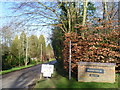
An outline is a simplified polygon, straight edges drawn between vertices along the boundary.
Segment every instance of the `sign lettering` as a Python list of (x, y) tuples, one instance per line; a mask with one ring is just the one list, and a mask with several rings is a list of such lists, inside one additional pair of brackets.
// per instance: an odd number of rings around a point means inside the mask
[(99, 77), (99, 75), (95, 74), (89, 74), (89, 76), (94, 77)]
[(86, 68), (86, 72), (99, 73), (104, 73), (104, 70), (102, 69), (90, 68)]

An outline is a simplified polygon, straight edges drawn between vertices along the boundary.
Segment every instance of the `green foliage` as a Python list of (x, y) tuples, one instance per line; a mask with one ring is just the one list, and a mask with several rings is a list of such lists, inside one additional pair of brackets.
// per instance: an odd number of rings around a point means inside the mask
[(52, 58), (54, 57), (53, 50), (50, 44), (51, 43), (49, 43), (46, 48), (46, 52), (47, 58), (51, 59)]
[(16, 35), (14, 40), (12, 42), (11, 49), (11, 53), (16, 56), (20, 55), (19, 54), (19, 46), (20, 42), (18, 38), (18, 35)]
[(20, 56), (19, 59), (20, 66), (24, 65), (25, 56)]
[(19, 65), (20, 66), (24, 65), (24, 61), (25, 57), (21, 56), (19, 59), (17, 55), (16, 57), (14, 54), (6, 54), (2, 56), (2, 70), (12, 69), (10, 68), (15, 67)]
[(10, 49), (7, 45), (3, 44), (1, 44), (2, 50), (2, 55), (8, 54), (10, 50)]
[(43, 35), (40, 35), (38, 42), (38, 56), (41, 60), (41, 48), (42, 50), (42, 59), (45, 60), (46, 60), (46, 46), (45, 39)]
[(12, 69), (10, 68), (12, 68), (11, 63), (10, 59), (11, 60), (9, 57), (11, 57), (6, 54), (4, 55), (2, 55), (2, 70)]
[(56, 60), (61, 61), (62, 61), (62, 57), (63, 43), (63, 39), (65, 38), (61, 37), (64, 35), (62, 31), (62, 30), (59, 29), (61, 28), (54, 28), (53, 31), (52, 38), (51, 39), (54, 52), (54, 53)]
[(88, 1), (87, 13), (89, 16), (94, 16), (94, 14), (96, 9), (93, 3), (89, 2)]
[(25, 56), (26, 46), (26, 35), (23, 31), (20, 36), (20, 55)]
[(38, 48), (38, 40), (37, 36), (33, 35), (32, 34), (29, 38), (29, 43), (28, 41), (29, 46), (28, 44), (29, 50), (28, 49), (29, 53), (29, 55), (32, 59), (33, 58), (37, 57), (38, 51), (37, 52)]
[(31, 60), (30, 63), (31, 64), (35, 64), (38, 63), (34, 60)]
[[(12, 68), (15, 67), (20, 66), (18, 67), (25, 65), (26, 55), (27, 53), (27, 64), (34, 64), (38, 63), (38, 59), (40, 62), (41, 57), (40, 59), (41, 51), (41, 43), (42, 45), (42, 49), (43, 59), (45, 59), (46, 55), (46, 46), (45, 39), (43, 35), (42, 34), (38, 40), (37, 36), (33, 35), (29, 36), (31, 37), (26, 37), (26, 35), (23, 31), (20, 36), (19, 38), (17, 34), (14, 39), (13, 38), (12, 42), (10, 46), (8, 46), (5, 44), (1, 44), (2, 48), (2, 70), (7, 70)], [(30, 58), (36, 58), (36, 61), (35, 59), (33, 60)], [(28, 41), (28, 47), (27, 44), (27, 39)], [(29, 49), (26, 49), (27, 48)]]

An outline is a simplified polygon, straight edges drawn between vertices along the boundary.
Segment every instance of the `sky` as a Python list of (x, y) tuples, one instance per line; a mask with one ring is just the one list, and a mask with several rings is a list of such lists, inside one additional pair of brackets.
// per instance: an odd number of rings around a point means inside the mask
[(12, 10), (9, 9), (12, 4), (11, 2), (0, 2), (0, 17), (3, 17), (1, 18), (0, 19), (1, 21), (2, 19), (2, 24), (6, 23), (6, 22), (10, 21), (10, 18), (6, 19), (8, 18), (4, 18), (6, 17), (4, 16), (13, 15)]
[[(3, 26), (8, 23), (12, 20), (10, 17), (6, 18), (4, 17), (9, 16), (13, 16), (11, 15), (16, 16), (17, 14), (21, 14), (19, 13), (13, 13), (13, 10), (9, 8), (13, 6), (14, 6), (15, 2), (0, 2), (0, 7), (1, 5), (0, 10), (0, 17), (3, 17), (1, 18), (0, 18), (1, 26)], [(38, 37), (42, 34), (43, 34), (46, 40), (46, 43), (50, 43), (50, 39), (52, 32), (51, 28), (53, 27), (44, 27), (38, 26), (39, 29), (34, 31), (29, 32), (30, 35), (30, 33), (38, 36)], [(35, 27), (33, 26), (27, 26), (31, 29)], [(16, 32), (16, 34), (20, 35), (20, 33)], [(34, 21), (33, 20), (32, 24), (36, 23)], [(44, 21), (48, 22), (50, 21), (46, 20)]]
[[(13, 18), (7, 17), (9, 18), (4, 18), (7, 16), (18, 15), (14, 13), (13, 13), (12, 9), (8, 9), (13, 6), (15, 2), (0, 2), (0, 23), (1, 21), (0, 27), (1, 27), (9, 23), (12, 19)], [(31, 31), (30, 30), (29, 35), (30, 33), (38, 36), (38, 38), (41, 34), (44, 35), (44, 36), (46, 40), (47, 45), (49, 42), (50, 44), (50, 38), (52, 33), (51, 28), (53, 28), (49, 26), (48, 28), (47, 26), (45, 27), (38, 26), (39, 29), (37, 30)], [(35, 27), (33, 26), (27, 26), (32, 29), (33, 28)], [(20, 33), (16, 32), (17, 35), (20, 35)], [(33, 24), (35, 23), (33, 22), (32, 22)]]
[[(10, 17), (6, 18), (4, 17), (9, 16), (20, 14), (18, 13), (13, 13), (12, 9), (8, 9), (13, 6), (15, 2), (0, 2), (0, 20), (1, 24), (0, 22), (0, 27), (6, 25), (4, 24), (8, 24), (12, 19)], [(44, 27), (38, 26), (38, 30), (30, 32), (33, 34), (38, 36), (39, 37), (42, 33), (46, 39), (46, 42), (49, 43), (50, 41), (50, 37), (52, 33), (52, 32), (51, 28), (53, 27)], [(33, 26), (29, 26), (30, 29), (35, 27)], [(100, 10), (95, 10), (98, 12), (100, 12)], [(44, 21), (49, 22), (47, 19)], [(32, 23), (33, 24), (35, 24), (34, 20)], [(20, 33), (15, 32), (19, 35)], [(98, 5), (99, 7), (99, 4), (95, 4)], [(101, 14), (100, 16), (102, 16)], [(102, 12), (101, 13), (102, 15)]]

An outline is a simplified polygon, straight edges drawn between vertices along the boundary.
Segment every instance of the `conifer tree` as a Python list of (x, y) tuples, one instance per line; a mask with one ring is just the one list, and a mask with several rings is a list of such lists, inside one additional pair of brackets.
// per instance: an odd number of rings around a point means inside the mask
[(24, 61), (24, 63), (25, 65), (27, 61), (25, 60), (26, 48), (26, 35), (24, 31), (23, 31), (20, 36), (20, 58), (21, 56)]
[(46, 48), (46, 52), (47, 56), (49, 59), (53, 58), (54, 54), (53, 55), (53, 50), (50, 44), (51, 43), (49, 43)]
[(45, 39), (43, 35), (40, 35), (38, 42), (38, 55), (41, 61), (45, 60), (46, 58), (46, 44)]
[(38, 44), (38, 40), (37, 36), (33, 35), (32, 34), (29, 38), (29, 56), (32, 58), (36, 58), (37, 56)]

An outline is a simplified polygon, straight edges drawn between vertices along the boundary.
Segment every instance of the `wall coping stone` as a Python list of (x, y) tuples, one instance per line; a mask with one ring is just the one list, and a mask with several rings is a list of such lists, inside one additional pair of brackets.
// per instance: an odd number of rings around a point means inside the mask
[(110, 66), (116, 66), (116, 63), (106, 63), (94, 62), (78, 62), (78, 65), (85, 66), (105, 66), (110, 67), (108, 66), (112, 67)]

